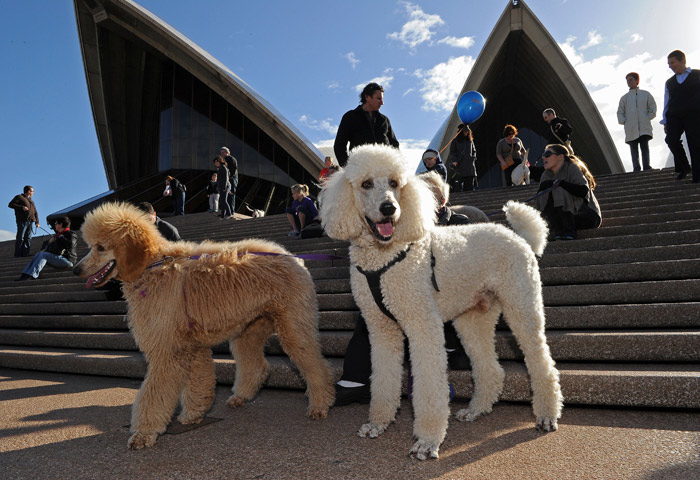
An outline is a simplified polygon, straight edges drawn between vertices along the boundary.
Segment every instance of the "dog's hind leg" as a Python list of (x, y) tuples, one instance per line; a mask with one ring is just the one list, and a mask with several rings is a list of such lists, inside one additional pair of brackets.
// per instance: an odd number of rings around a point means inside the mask
[(314, 419), (325, 418), (330, 407), (335, 401), (335, 393), (330, 366), (322, 355), (317, 326), (316, 308), (309, 312), (309, 305), (302, 302), (296, 307), (289, 304), (289, 309), (277, 316), (275, 320), (275, 325), (280, 342), (285, 352), (298, 368), (307, 385), (306, 395), (310, 398), (307, 410), (307, 416)]
[(157, 354), (157, 362), (147, 356), (149, 363), (147, 372), (132, 408), (132, 417), (130, 430), (132, 434), (128, 441), (127, 446), (132, 449), (154, 446), (158, 435), (165, 432), (174, 411), (185, 380), (186, 372), (176, 352), (160, 351)]
[(230, 341), (231, 352), (234, 358), (236, 367), (235, 379), (232, 391), (234, 393), (227, 399), (227, 405), (232, 408), (241, 406), (256, 395), (269, 373), (270, 367), (264, 355), (264, 348), (268, 340), (274, 331), (273, 321), (267, 316), (262, 316), (251, 322), (240, 335)]
[(563, 399), (561, 392), (558, 372), (546, 341), (544, 325), (544, 310), (540, 293), (534, 287), (526, 299), (519, 298), (514, 302), (507, 302), (503, 298), (504, 317), (517, 340), (524, 355), (525, 361), (530, 378), (533, 395), (533, 409), (537, 419), (536, 428), (543, 431), (552, 431), (557, 430), (557, 421), (561, 414)]
[(494, 404), (498, 399), (502, 391), (505, 375), (504, 371), (498, 362), (495, 346), (495, 328), (501, 311), (497, 304), (491, 304), (489, 309), (485, 313), (476, 308), (469, 310), (454, 320), (453, 324), (470, 359), (472, 367), (471, 373), (474, 386), (474, 391), (468, 408), (459, 410), (455, 416), (459, 421), (472, 421), (481, 415), (490, 413)]
[(186, 383), (180, 398), (182, 407), (178, 420), (183, 424), (198, 423), (201, 421), (211, 406), (215, 395), (215, 385), (216, 383), (211, 349), (208, 347), (199, 347), (194, 349), (191, 353), (188, 367)]

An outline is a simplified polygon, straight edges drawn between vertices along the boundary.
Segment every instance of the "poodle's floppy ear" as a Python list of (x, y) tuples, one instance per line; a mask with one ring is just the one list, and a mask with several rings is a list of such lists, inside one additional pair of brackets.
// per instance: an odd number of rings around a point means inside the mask
[(421, 239), (435, 226), (435, 215), (437, 204), (435, 198), (430, 189), (424, 181), (417, 176), (413, 175), (408, 175), (406, 183), (401, 190), (399, 200), (401, 213), (398, 224), (394, 233), (394, 241), (408, 243)]
[(325, 185), (320, 194), (321, 211), (320, 213), (322, 225), (329, 237), (340, 240), (350, 240), (360, 236), (364, 225), (362, 215), (356, 210), (352, 186), (346, 176), (345, 170), (341, 169), (328, 178)]
[(117, 258), (117, 279), (126, 282), (133, 282), (143, 273), (159, 250), (158, 241), (158, 236), (154, 235), (152, 230), (147, 228), (143, 228), (143, 225), (136, 223), (129, 226), (127, 231), (113, 249)]

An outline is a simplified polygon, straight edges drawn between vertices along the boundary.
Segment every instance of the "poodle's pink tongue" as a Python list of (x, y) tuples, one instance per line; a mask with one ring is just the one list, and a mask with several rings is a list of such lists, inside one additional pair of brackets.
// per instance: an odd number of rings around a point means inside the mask
[(394, 228), (391, 222), (386, 222), (388, 223), (379, 223), (375, 224), (378, 232), (383, 236), (388, 237), (392, 235), (393, 233)]
[(102, 282), (107, 274), (110, 270), (112, 268), (113, 262), (110, 262), (97, 272), (89, 277), (86, 283), (86, 288), (90, 288), (94, 285)]

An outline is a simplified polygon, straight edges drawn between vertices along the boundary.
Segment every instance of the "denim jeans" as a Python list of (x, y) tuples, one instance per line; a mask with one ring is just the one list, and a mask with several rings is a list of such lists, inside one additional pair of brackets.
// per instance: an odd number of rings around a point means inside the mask
[(177, 190), (173, 192), (174, 213), (173, 211), (173, 215), (184, 215), (185, 197), (185, 192)]
[(53, 267), (58, 268), (68, 268), (73, 267), (73, 263), (66, 258), (49, 252), (42, 251), (35, 254), (35, 255), (30, 263), (25, 268), (22, 273), (30, 275), (34, 278), (38, 278), (41, 271), (47, 263)]
[(224, 190), (219, 190), (219, 204), (218, 208), (220, 217), (223, 218), (232, 214), (228, 200), (230, 189), (229, 187)]
[(16, 257), (24, 257), (29, 256), (31, 243), (32, 231), (32, 223), (34, 222), (17, 220), (16, 222), (17, 226), (17, 231), (14, 255)]
[(230, 179), (231, 183), (231, 192), (232, 194), (228, 196), (228, 200), (231, 210), (231, 212), (232, 216), (235, 211), (235, 207), (236, 199), (235, 200), (238, 182), (238, 178), (232, 178)]
[(650, 163), (649, 147), (648, 143), (651, 138), (649, 135), (643, 135), (638, 138), (628, 143), (630, 147), (633, 167), (633, 171), (639, 171), (641, 170), (639, 162), (639, 149), (641, 149), (643, 170), (647, 170), (651, 168)]

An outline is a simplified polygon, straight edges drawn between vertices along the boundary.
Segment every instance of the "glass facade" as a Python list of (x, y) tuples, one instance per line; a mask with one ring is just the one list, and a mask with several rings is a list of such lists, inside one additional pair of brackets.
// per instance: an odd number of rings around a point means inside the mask
[(253, 206), (274, 214), (283, 212), (289, 193), (289, 187), (296, 183), (303, 183), (312, 187), (316, 179), (303, 168), (274, 140), (223, 98), (177, 64), (166, 60), (161, 68), (159, 151), (158, 165), (159, 171), (178, 170), (213, 170), (212, 161), (222, 146), (227, 146), (238, 162), (239, 178), (238, 197)]

